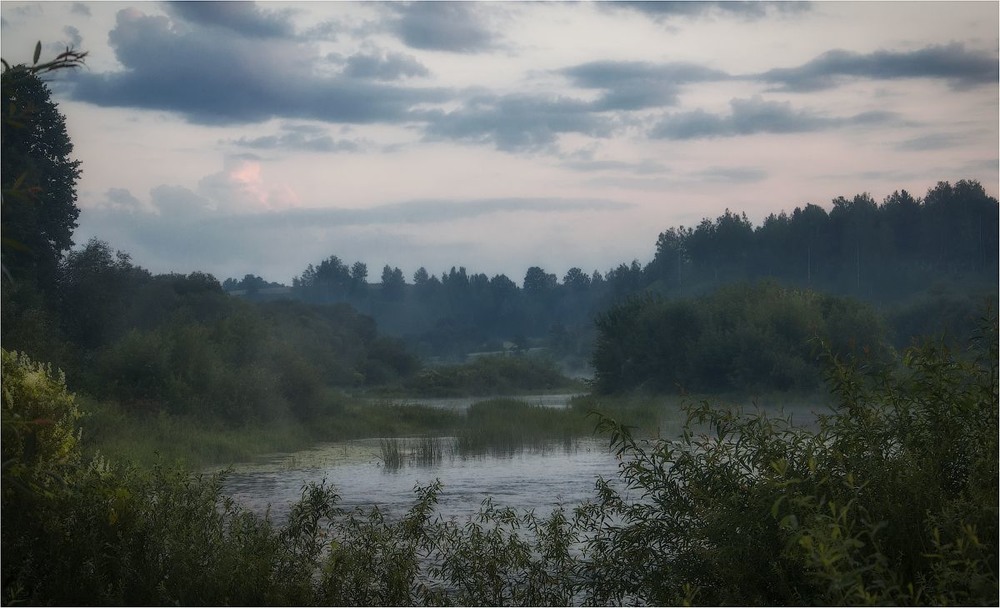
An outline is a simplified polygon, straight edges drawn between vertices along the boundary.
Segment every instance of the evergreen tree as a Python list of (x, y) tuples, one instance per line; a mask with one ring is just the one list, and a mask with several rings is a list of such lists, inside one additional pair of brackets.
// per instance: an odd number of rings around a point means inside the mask
[(2, 131), (0, 160), (2, 164), (3, 222), (4, 266), (13, 278), (35, 277), (46, 292), (54, 287), (57, 265), (63, 254), (73, 245), (72, 234), (77, 225), (76, 184), (80, 174), (80, 162), (71, 158), (73, 146), (67, 133), (65, 119), (51, 98), (51, 92), (36, 72), (23, 66), (5, 69), (1, 78), (2, 86)]

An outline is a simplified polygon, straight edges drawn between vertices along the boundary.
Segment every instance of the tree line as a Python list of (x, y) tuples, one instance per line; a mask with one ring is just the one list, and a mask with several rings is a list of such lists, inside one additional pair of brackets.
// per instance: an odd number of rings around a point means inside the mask
[[(423, 356), (458, 357), (475, 350), (495, 350), (505, 341), (545, 345), (557, 356), (585, 362), (594, 339), (593, 322), (600, 311), (645, 291), (672, 298), (701, 296), (725, 284), (771, 279), (786, 285), (857, 298), (873, 303), (891, 319), (890, 336), (900, 347), (919, 334), (959, 327), (960, 338), (971, 330), (970, 312), (982, 305), (981, 298), (995, 292), (998, 269), (1000, 206), (977, 181), (961, 180), (954, 184), (940, 181), (920, 199), (901, 189), (878, 203), (868, 194), (834, 198), (829, 212), (814, 203), (768, 216), (760, 226), (753, 226), (745, 215), (727, 210), (715, 219), (706, 218), (696, 227), (673, 226), (659, 234), (653, 259), (643, 265), (636, 259), (601, 272), (572, 268), (561, 278), (536, 265), (528, 269), (520, 283), (501, 273), (490, 277), (459, 266), (436, 275), (421, 266), (408, 283), (401, 269), (385, 265), (379, 281), (370, 281), (367, 266), (360, 261), (349, 264), (335, 255), (307, 268), (277, 297), (290, 297), (316, 303), (348, 302), (376, 319), (382, 330), (402, 338)], [(241, 280), (226, 280), (227, 290), (241, 290), (250, 298), (267, 299), (263, 286), (278, 286), (252, 274)]]

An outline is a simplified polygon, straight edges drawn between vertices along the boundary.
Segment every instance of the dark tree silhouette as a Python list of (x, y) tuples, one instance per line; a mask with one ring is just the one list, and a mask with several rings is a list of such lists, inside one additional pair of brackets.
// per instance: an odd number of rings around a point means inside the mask
[(4, 266), (13, 278), (35, 276), (41, 286), (47, 290), (53, 288), (58, 261), (73, 244), (72, 236), (80, 210), (76, 205), (76, 183), (80, 174), (80, 162), (71, 158), (73, 146), (67, 133), (65, 119), (51, 98), (51, 92), (40, 76), (45, 70), (21, 65), (10, 68), (6, 64), (1, 78), (2, 90), (2, 129), (0, 158), (3, 201), (3, 222)]

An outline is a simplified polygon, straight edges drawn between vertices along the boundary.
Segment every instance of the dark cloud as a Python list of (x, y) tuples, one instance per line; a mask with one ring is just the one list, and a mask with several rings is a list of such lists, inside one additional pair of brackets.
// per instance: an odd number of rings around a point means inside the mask
[(89, 6), (83, 3), (79, 2), (74, 2), (71, 7), (71, 13), (78, 15), (87, 17), (91, 16), (91, 12)]
[(300, 150), (304, 151), (336, 153), (343, 152), (352, 153), (359, 152), (368, 147), (365, 143), (357, 140), (336, 140), (325, 134), (296, 129), (286, 129), (282, 134), (261, 136), (252, 138), (242, 137), (228, 142), (241, 147), (262, 150)]
[(656, 64), (644, 62), (612, 61), (596, 61), (563, 69), (559, 72), (568, 77), (574, 85), (583, 88), (605, 90), (604, 94), (594, 105), (595, 111), (614, 110), (635, 110), (676, 104), (681, 85), (696, 82), (728, 80), (729, 74), (693, 63), (681, 62)]
[(356, 54), (347, 58), (343, 74), (348, 77), (354, 78), (384, 80), (394, 80), (407, 77), (429, 76), (429, 70), (414, 57), (410, 55), (389, 52), (389, 53)]
[(333, 20), (328, 20), (316, 24), (304, 30), (303, 35), (307, 38), (323, 40), (333, 42), (337, 40), (345, 28), (339, 21)]
[(233, 124), (263, 121), (275, 116), (346, 123), (399, 122), (409, 120), (409, 110), (415, 104), (445, 100), (447, 96), (442, 90), (425, 88), (406, 88), (344, 76), (318, 77), (312, 71), (303, 47), (291, 41), (279, 40), (262, 41), (195, 28), (187, 29), (175, 28), (167, 17), (146, 15), (135, 9), (126, 9), (118, 12), (116, 28), (109, 33), (109, 41), (125, 69), (119, 72), (100, 74), (82, 70), (68, 77), (76, 84), (71, 96), (77, 100), (105, 106), (126, 106), (179, 112), (192, 122), (207, 124)]
[(427, 120), (426, 137), (430, 139), (450, 139), (475, 143), (488, 143), (503, 151), (541, 150), (551, 147), (561, 133), (578, 133), (594, 137), (608, 137), (623, 125), (624, 118), (620, 113), (675, 104), (681, 85), (694, 82), (724, 80), (730, 77), (725, 73), (691, 63), (672, 63), (656, 64), (640, 62), (598, 61), (565, 68), (556, 72), (570, 79), (571, 83), (581, 88), (604, 90), (603, 94), (594, 101), (584, 101), (567, 97), (521, 94), (472, 96), (459, 108), (450, 112), (432, 111), (424, 113), (423, 118)]
[(496, 96), (480, 95), (469, 100), (459, 109), (450, 112), (434, 111), (424, 113), (423, 118), (428, 121), (425, 134), (429, 140), (446, 139), (477, 143), (489, 143), (503, 151), (540, 150), (552, 146), (560, 133), (580, 133), (596, 137), (610, 137), (616, 124), (613, 119), (594, 113), (592, 103), (561, 97), (547, 97), (513, 94)]
[(287, 12), (262, 11), (254, 2), (234, 1), (193, 1), (183, 0), (166, 3), (170, 12), (187, 22), (227, 29), (247, 37), (255, 38), (290, 37), (295, 33)]
[(983, 51), (967, 51), (963, 44), (956, 43), (945, 46), (931, 46), (911, 52), (877, 51), (866, 55), (843, 50), (831, 50), (798, 67), (773, 69), (756, 76), (760, 80), (778, 85), (781, 90), (800, 92), (816, 91), (833, 87), (846, 78), (863, 78), (885, 80), (908, 78), (930, 78), (946, 80), (953, 89), (965, 89), (984, 84), (995, 84), (998, 80), (998, 61), (995, 53)]
[(917, 151), (936, 150), (954, 147), (962, 143), (961, 139), (954, 134), (935, 133), (914, 138), (897, 143), (894, 147), (898, 150), (905, 151)]
[(829, 117), (814, 113), (794, 110), (790, 103), (767, 101), (758, 96), (748, 99), (734, 99), (730, 101), (731, 115), (723, 116), (699, 110), (669, 115), (651, 130), (650, 137), (678, 140), (749, 135), (761, 133), (784, 134), (821, 131), (848, 126), (871, 125), (887, 123), (895, 120), (895, 115), (888, 112), (866, 112), (850, 117)]
[(785, 13), (796, 13), (811, 10), (809, 3), (803, 2), (714, 1), (698, 1), (686, 0), (669, 2), (645, 1), (626, 1), (619, 1), (598, 3), (607, 10), (627, 10), (641, 13), (659, 21), (675, 17), (698, 17), (719, 14), (735, 16), (750, 20), (761, 19), (776, 12)]
[(139, 211), (143, 209), (143, 204), (126, 189), (120, 188), (110, 188), (106, 194), (106, 198), (108, 207), (128, 211)]
[(484, 23), (484, 12), (488, 5), (476, 3), (456, 2), (421, 1), (402, 4), (392, 3), (388, 5), (397, 16), (392, 28), (405, 44), (413, 48), (421, 49), (462, 53), (475, 53), (490, 50), (497, 47), (497, 37)]

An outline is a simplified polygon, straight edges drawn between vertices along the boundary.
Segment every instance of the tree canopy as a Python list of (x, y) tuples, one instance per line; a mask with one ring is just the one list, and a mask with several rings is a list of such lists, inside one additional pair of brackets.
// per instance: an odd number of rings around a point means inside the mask
[(74, 65), (73, 58), (83, 57), (69, 51), (56, 61), (39, 65), (31, 66), (6, 66), (0, 79), (2, 123), (0, 180), (2, 180), (4, 266), (13, 277), (36, 276), (43, 286), (51, 286), (60, 257), (73, 245), (72, 235), (79, 212), (76, 202), (76, 184), (80, 174), (80, 161), (72, 159), (73, 146), (66, 129), (65, 119), (51, 98), (51, 91), (39, 75), (46, 71)]

